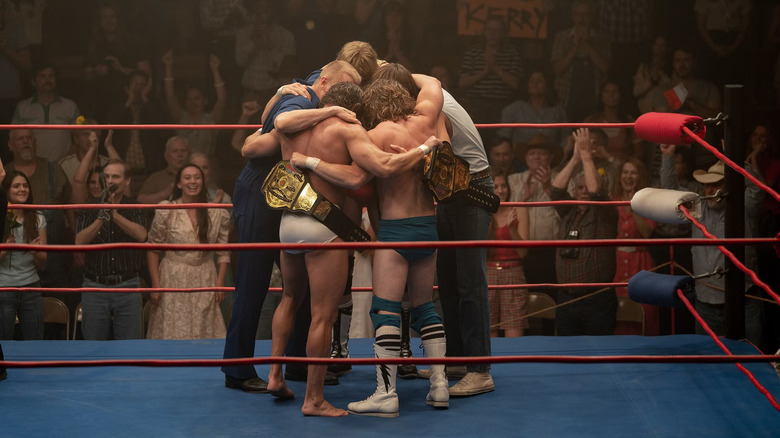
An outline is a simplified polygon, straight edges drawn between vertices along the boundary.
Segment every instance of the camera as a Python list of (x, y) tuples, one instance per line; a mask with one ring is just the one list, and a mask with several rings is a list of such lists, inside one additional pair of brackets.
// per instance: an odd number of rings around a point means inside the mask
[[(580, 252), (580, 248), (576, 247), (564, 247), (559, 249), (559, 255), (563, 258), (570, 259), (574, 259), (578, 258)], [(579, 234), (578, 230), (571, 230), (566, 234), (565, 240), (579, 240)]]

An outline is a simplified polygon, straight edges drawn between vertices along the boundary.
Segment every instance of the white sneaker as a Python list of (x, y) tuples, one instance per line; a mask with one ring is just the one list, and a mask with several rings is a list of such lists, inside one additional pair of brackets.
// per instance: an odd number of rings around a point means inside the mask
[(349, 403), (348, 408), (348, 413), (359, 415), (392, 418), (399, 416), (399, 408), (398, 397), (395, 392), (389, 393), (382, 393), (376, 392), (363, 401)]
[(426, 397), (426, 403), (431, 406), (445, 409), (449, 407), (449, 392), (445, 382), (445, 385), (440, 387), (435, 387), (432, 385), (429, 392)]
[(453, 397), (460, 397), (476, 395), (488, 392), (494, 391), (494, 384), (491, 376), (489, 372), (469, 372), (457, 383), (449, 388), (449, 395)]

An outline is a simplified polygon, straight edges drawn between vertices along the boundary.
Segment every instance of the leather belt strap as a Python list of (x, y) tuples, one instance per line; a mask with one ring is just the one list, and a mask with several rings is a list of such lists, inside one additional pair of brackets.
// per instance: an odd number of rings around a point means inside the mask
[(487, 177), (492, 176), (492, 172), (490, 167), (487, 168), (479, 172), (471, 173), (470, 176), (470, 180), (473, 181), (479, 179), (481, 179)]
[(432, 191), (436, 200), (440, 202), (463, 199), (490, 212), (497, 212), (500, 202), (498, 196), (473, 184), (473, 180), (490, 175), (490, 169), (478, 172), (473, 177), (469, 172), (469, 163), (462, 158), (455, 155), (449, 142), (445, 141), (441, 145), (433, 150), (426, 158), (423, 174), (423, 179)]
[(272, 209), (280, 209), (312, 216), (335, 233), (344, 241), (361, 242), (367, 242), (371, 240), (369, 235), (345, 215), (338, 205), (334, 204), (317, 192), (311, 185), (306, 175), (296, 170), (289, 161), (280, 161), (270, 171), (262, 186), (266, 202)]

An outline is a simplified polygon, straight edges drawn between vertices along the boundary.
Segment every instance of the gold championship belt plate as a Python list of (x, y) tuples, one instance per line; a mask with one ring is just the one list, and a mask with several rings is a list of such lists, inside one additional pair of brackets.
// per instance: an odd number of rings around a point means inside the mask
[(449, 142), (443, 141), (441, 145), (433, 149), (426, 158), (423, 170), (423, 179), (434, 194), (435, 199), (439, 202), (447, 202), (454, 199), (464, 199), (473, 204), (492, 212), (497, 211), (500, 201), (497, 195), (471, 183), (469, 165), (467, 161), (455, 154)]
[(272, 209), (283, 210), (310, 215), (325, 225), (345, 241), (370, 241), (370, 236), (344, 214), (338, 205), (334, 204), (321, 195), (313, 188), (305, 174), (298, 171), (291, 165), (290, 161), (285, 160), (277, 163), (268, 174), (262, 186), (266, 202)]

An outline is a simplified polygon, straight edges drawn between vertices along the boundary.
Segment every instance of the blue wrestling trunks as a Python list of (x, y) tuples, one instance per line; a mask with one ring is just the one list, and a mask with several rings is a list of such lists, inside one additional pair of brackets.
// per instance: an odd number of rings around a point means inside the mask
[[(391, 220), (385, 219), (380, 219), (379, 231), (376, 239), (381, 242), (435, 241), (438, 241), (438, 236), (436, 228), (436, 219), (434, 214), (430, 216), (425, 216)], [(437, 250), (434, 248), (424, 248), (420, 249), (396, 249), (396, 251), (410, 263), (423, 259), (433, 254)]]

